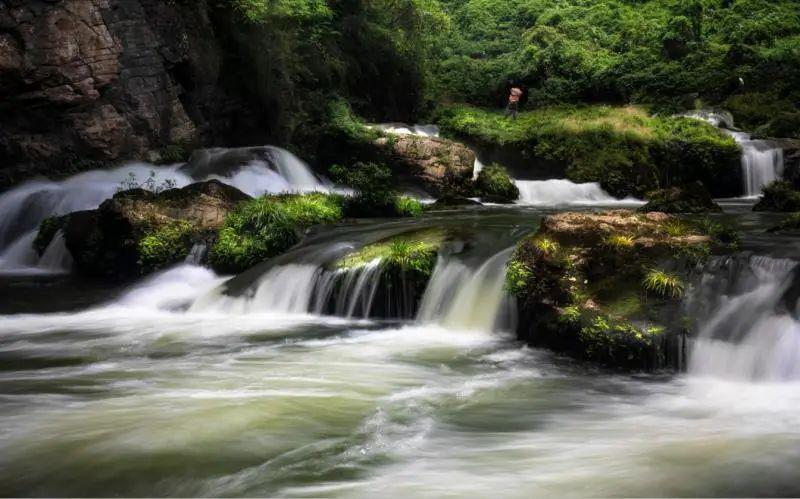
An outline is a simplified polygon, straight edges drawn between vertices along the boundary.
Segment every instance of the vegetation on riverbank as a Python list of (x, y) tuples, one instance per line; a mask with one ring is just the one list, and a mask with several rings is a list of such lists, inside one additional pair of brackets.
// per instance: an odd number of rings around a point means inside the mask
[(719, 194), (740, 189), (738, 162), (740, 151), (734, 140), (707, 123), (687, 118), (650, 116), (645, 108), (633, 106), (562, 106), (542, 108), (520, 114), (517, 120), (506, 119), (500, 112), (491, 112), (468, 106), (460, 105), (442, 108), (435, 114), (444, 134), (463, 139), (480, 147), (500, 147), (509, 149), (519, 156), (526, 158), (535, 169), (536, 159), (563, 164), (564, 176), (576, 182), (600, 182), (603, 188), (615, 196), (642, 195), (648, 191), (662, 186), (701, 181)]

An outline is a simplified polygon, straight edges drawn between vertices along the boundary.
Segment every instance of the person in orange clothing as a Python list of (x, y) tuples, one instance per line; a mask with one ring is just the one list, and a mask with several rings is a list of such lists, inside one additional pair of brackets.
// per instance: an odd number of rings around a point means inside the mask
[(520, 99), (523, 94), (523, 90), (517, 85), (513, 85), (510, 90), (506, 112), (507, 118), (509, 115), (516, 120), (518, 112)]

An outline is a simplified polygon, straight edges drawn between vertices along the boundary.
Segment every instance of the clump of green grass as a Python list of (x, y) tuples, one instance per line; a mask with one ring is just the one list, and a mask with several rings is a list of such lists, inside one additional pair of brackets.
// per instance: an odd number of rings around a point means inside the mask
[(642, 282), (643, 289), (648, 292), (654, 293), (664, 298), (679, 298), (683, 296), (685, 288), (685, 284), (677, 275), (658, 269), (650, 269), (645, 276)]
[(689, 226), (680, 219), (670, 219), (664, 226), (665, 231), (669, 237), (682, 237), (686, 235), (690, 232)]
[(558, 242), (546, 237), (542, 237), (535, 240), (535, 246), (539, 251), (545, 255), (552, 255), (558, 252), (560, 248)]
[(219, 233), (218, 239), (211, 251), (210, 260), (215, 269), (226, 272), (239, 272), (286, 250), (298, 242), (304, 229), (313, 225), (334, 222), (342, 218), (342, 197), (318, 193), (266, 196), (242, 203), (228, 215)]
[(607, 237), (604, 241), (604, 245), (607, 247), (618, 250), (629, 249), (635, 246), (635, 236), (631, 235), (621, 234), (617, 234)]
[(394, 200), (394, 206), (397, 216), (404, 217), (416, 217), (421, 215), (423, 211), (423, 206), (419, 201), (413, 198), (405, 196), (397, 196)]
[(139, 263), (144, 272), (151, 272), (165, 267), (186, 258), (191, 248), (194, 229), (191, 223), (183, 220), (177, 220), (159, 228), (143, 237), (138, 243)]

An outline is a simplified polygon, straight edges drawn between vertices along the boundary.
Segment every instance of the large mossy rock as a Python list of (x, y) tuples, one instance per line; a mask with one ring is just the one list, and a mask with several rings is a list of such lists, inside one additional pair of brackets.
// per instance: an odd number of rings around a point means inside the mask
[(680, 339), (684, 331), (680, 318), (680, 302), (690, 271), (710, 254), (712, 247), (736, 241), (715, 225), (695, 225), (667, 214), (654, 212), (646, 214), (625, 210), (598, 213), (563, 213), (545, 217), (537, 233), (519, 244), (509, 264), (506, 287), (518, 300), (519, 309), (518, 336), (530, 344), (565, 353), (578, 359), (595, 362), (609, 367), (632, 370), (650, 370), (679, 365)]
[(47, 234), (54, 233), (53, 228), (58, 227), (64, 231), (67, 247), (75, 261), (77, 271), (84, 275), (116, 279), (127, 279), (156, 270), (185, 259), (195, 243), (213, 240), (215, 233), (223, 224), (228, 214), (237, 204), (251, 198), (235, 188), (213, 180), (159, 193), (138, 189), (121, 192), (103, 203), (98, 209), (69, 214), (54, 221), (47, 221), (41, 225), (37, 246), (45, 245)]
[(754, 211), (793, 212), (800, 211), (800, 193), (790, 181), (776, 181), (764, 188), (761, 199), (754, 207)]
[(402, 177), (409, 177), (418, 182), (422, 187), (433, 195), (452, 194), (466, 195), (472, 191), (472, 181), (475, 159), (475, 154), (463, 144), (442, 138), (410, 135), (388, 135), (375, 140), (377, 145), (386, 149), (389, 159), (388, 163), (396, 174)]
[(699, 182), (695, 182), (684, 186), (663, 189), (652, 191), (646, 195), (647, 204), (639, 210), (645, 212), (684, 213), (699, 213), (716, 212), (721, 211), (721, 207), (715, 202), (703, 184)]
[(482, 201), (487, 202), (508, 203), (512, 203), (518, 199), (520, 194), (518, 187), (514, 184), (513, 180), (509, 175), (505, 168), (497, 164), (493, 164), (482, 169), (479, 173), (476, 180), (476, 189)]

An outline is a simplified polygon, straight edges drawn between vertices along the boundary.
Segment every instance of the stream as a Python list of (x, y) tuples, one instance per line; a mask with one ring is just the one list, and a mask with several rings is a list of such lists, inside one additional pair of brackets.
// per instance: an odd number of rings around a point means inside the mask
[[(764, 233), (781, 216), (752, 212), (753, 199), (721, 200), (724, 212), (713, 216), (736, 224), (743, 234), (740, 253), (711, 260), (685, 299), (685, 308), (696, 325), (686, 372), (625, 375), (588, 366), (517, 342), (514, 335), (514, 302), (502, 291), (506, 264), (517, 241), (536, 230), (543, 215), (562, 211), (639, 205), (637, 200), (615, 200), (594, 184), (574, 184), (566, 180), (516, 181), (523, 196), (516, 206), (469, 207), (447, 212), (429, 212), (417, 219), (360, 221), (315, 230), (301, 245), (238, 276), (221, 276), (194, 264), (203, 247), (185, 262), (128, 286), (88, 282), (72, 275), (63, 242), (56, 237), (41, 259), (30, 250), (37, 224), (46, 217), (97, 206), (129, 178), (173, 179), (178, 186), (213, 177), (252, 193), (332, 189), (287, 152), (274, 147), (213, 151), (194, 173), (176, 166), (128, 165), (109, 172), (90, 172), (60, 182), (34, 181), (0, 196), (0, 386), (0, 496), (259, 496), (316, 497), (747, 496), (800, 495), (800, 330), (795, 303), (781, 306), (782, 296), (795, 283), (800, 237)], [(332, 270), (329, 263), (347, 252), (384, 238), (423, 230), (442, 230), (458, 236), (440, 255), (419, 307), (376, 293), (380, 267), (374, 261), (351, 271)], [(209, 169), (213, 159), (245, 154), (246, 166), (222, 173)], [(419, 127), (401, 132), (436, 135), (434, 128)]]
[[(553, 209), (520, 207), (466, 209), (456, 213), (431, 213), (417, 220), (344, 226), (317, 235), (285, 258), (308, 262), (309, 249), (336, 241), (357, 244), (376, 234), (439, 226), (473, 230), (479, 244), (436, 266), (441, 283), (458, 282), (460, 288), (445, 301), (433, 280), (424, 298), (431, 304), (414, 319), (372, 320), (322, 315), (288, 304), (286, 286), (264, 287), (280, 268), (302, 287), (315, 277), (280, 262), (236, 279), (262, 290), (262, 307), (245, 307), (246, 295), (225, 298), (241, 306), (192, 306), (215, 298), (224, 279), (201, 267), (184, 263), (127, 288), (88, 286), (76, 297), (70, 276), (4, 277), (0, 291), (28, 305), (23, 315), (4, 301), (0, 325), (0, 495), (141, 496), (439, 497), (622, 496), (800, 495), (800, 371), (793, 369), (759, 369), (752, 366), (800, 365), (800, 330), (794, 318), (774, 315), (769, 305), (779, 287), (788, 285), (794, 265), (784, 245), (779, 253), (711, 274), (697, 295), (698, 319), (705, 324), (686, 374), (622, 375), (578, 364), (552, 354), (520, 345), (498, 318), (505, 314), (498, 283), (511, 242), (534, 230), (541, 216)], [(740, 317), (730, 300), (751, 303), (748, 293), (759, 298), (742, 312), (755, 321), (739, 327), (738, 340), (719, 343), (719, 324)], [(781, 338), (781, 349), (768, 348), (752, 333), (767, 327)], [(756, 230), (746, 231), (743, 250), (769, 253)], [(731, 201), (724, 216), (737, 216), (743, 202)]]

